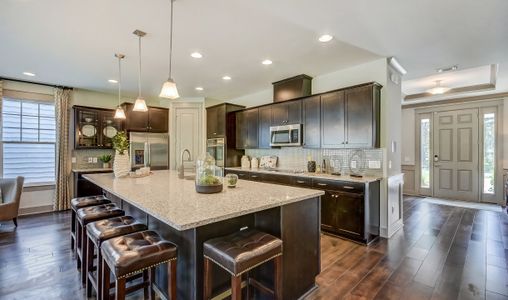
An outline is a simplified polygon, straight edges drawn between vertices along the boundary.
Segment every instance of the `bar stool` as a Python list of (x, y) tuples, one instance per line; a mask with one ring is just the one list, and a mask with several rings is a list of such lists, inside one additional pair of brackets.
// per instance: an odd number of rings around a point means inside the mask
[[(122, 216), (89, 223), (86, 227), (87, 239), (87, 263), (86, 267), (87, 273), (86, 289), (88, 298), (92, 296), (92, 288), (96, 290), (97, 299), (101, 299), (102, 295), (102, 257), (100, 249), (101, 244), (106, 240), (116, 237), (136, 232), (147, 230), (147, 226), (143, 223), (139, 222), (131, 216)], [(94, 254), (97, 253), (97, 266), (94, 268)], [(95, 276), (93, 271), (97, 271)]]
[(214, 263), (231, 274), (231, 300), (237, 300), (241, 299), (242, 293), (242, 275), (266, 262), (274, 260), (274, 289), (270, 290), (259, 282), (251, 278), (247, 278), (248, 298), (251, 286), (257, 288), (261, 291), (270, 293), (278, 300), (282, 300), (282, 240), (271, 235), (254, 229), (247, 229), (229, 235), (208, 240), (204, 244), (204, 299), (208, 300), (212, 298), (212, 263)]
[(77, 256), (80, 261), (81, 265), (81, 276), (82, 284), (84, 285), (86, 281), (87, 267), (87, 247), (86, 243), (87, 239), (86, 230), (86, 225), (92, 222), (104, 219), (121, 216), (125, 215), (124, 211), (117, 207), (116, 204), (111, 203), (100, 205), (87, 207), (79, 209), (76, 213), (77, 223), (76, 233), (78, 242), (80, 247), (77, 247)]
[[(164, 263), (168, 263), (168, 292), (171, 300), (176, 300), (176, 277), (177, 255), (177, 246), (170, 242), (163, 240), (156, 232), (148, 230), (134, 233), (110, 239), (103, 242), (101, 246), (101, 250), (103, 259), (103, 299), (109, 299), (110, 295), (110, 274), (113, 273), (115, 280), (115, 299), (125, 299), (125, 293), (144, 288), (145, 298), (154, 299), (154, 291), (152, 287), (155, 277), (155, 271), (154, 267)], [(126, 290), (126, 279), (135, 275), (143, 271), (143, 282)]]
[[(71, 201), (71, 249), (74, 253), (76, 243), (80, 241), (76, 241), (76, 211), (81, 208), (98, 205), (110, 203), (111, 201), (106, 198), (105, 196), (101, 195), (95, 195), (97, 196), (92, 196), (73, 198)], [(80, 267), (78, 264), (78, 268)]]

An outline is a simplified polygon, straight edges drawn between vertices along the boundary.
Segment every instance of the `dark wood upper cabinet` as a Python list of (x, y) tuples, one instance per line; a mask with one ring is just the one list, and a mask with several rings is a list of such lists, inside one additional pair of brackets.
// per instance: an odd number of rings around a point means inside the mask
[(236, 149), (249, 149), (258, 148), (258, 121), (259, 109), (257, 108), (240, 111), (236, 114), (236, 128), (237, 126), (236, 135)]
[(226, 131), (226, 105), (220, 105), (207, 108), (207, 138), (225, 137)]
[(340, 148), (345, 146), (345, 134), (344, 130), (345, 126), (345, 101), (344, 90), (332, 92), (321, 95), (321, 143), (323, 148)]
[(377, 132), (379, 129), (378, 119), (379, 121), (379, 86), (375, 85), (369, 85), (367, 86), (358, 87), (346, 90), (345, 98), (346, 96), (346, 146), (352, 148), (379, 147), (379, 140)]
[(302, 111), (301, 104), (301, 100), (297, 100), (295, 101), (290, 101), (278, 103), (272, 105), (272, 125), (275, 126), (291, 124), (301, 124), (301, 118)]
[(259, 133), (258, 147), (268, 149), (266, 148), (271, 148), (270, 145), (270, 129), (272, 118), (272, 106), (263, 106), (259, 108), (259, 130), (258, 135)]
[(313, 96), (302, 100), (303, 112), (303, 147), (308, 148), (321, 148), (321, 101), (320, 96)]
[(122, 104), (126, 113), (125, 129), (128, 131), (143, 132), (154, 132), (163, 133), (168, 132), (169, 114), (169, 110), (165, 108), (148, 107), (148, 112), (139, 112), (133, 111), (134, 104), (130, 103)]
[(114, 119), (114, 110), (79, 106), (74, 106), (74, 129), (75, 133), (74, 146), (75, 149), (96, 149), (100, 148), (104, 149), (108, 149), (112, 148), (112, 139), (116, 134), (119, 131), (123, 130), (124, 124), (122, 120)]

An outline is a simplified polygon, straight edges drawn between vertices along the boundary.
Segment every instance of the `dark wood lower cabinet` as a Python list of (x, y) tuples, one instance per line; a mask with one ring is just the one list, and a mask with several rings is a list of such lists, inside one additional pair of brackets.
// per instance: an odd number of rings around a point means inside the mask
[(312, 178), (301, 176), (292, 176), (277, 174), (271, 174), (256, 172), (245, 170), (226, 170), (226, 174), (231, 173), (237, 174), (240, 179), (299, 187), (317, 189), (325, 191), (325, 195), (321, 196), (321, 228), (323, 232), (347, 238), (361, 243), (368, 244), (374, 240), (379, 236), (380, 225), (379, 210), (380, 185), (379, 181), (361, 183), (326, 179)]

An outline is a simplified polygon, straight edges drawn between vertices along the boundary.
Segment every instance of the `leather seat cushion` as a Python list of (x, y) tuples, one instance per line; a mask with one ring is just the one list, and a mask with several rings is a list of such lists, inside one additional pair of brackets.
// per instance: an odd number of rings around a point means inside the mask
[(99, 195), (95, 196), (91, 196), (75, 198), (71, 200), (71, 208), (75, 211), (76, 211), (81, 208), (98, 205), (110, 203), (111, 201), (102, 195)]
[(148, 230), (134, 233), (110, 239), (103, 242), (101, 246), (102, 255), (114, 275), (118, 278), (124, 277), (136, 272), (141, 271), (145, 269), (177, 258), (177, 246), (172, 243), (162, 239), (156, 232)]
[(87, 232), (88, 236), (92, 239), (95, 244), (99, 246), (105, 240), (124, 235), (140, 231), (147, 230), (147, 226), (144, 224), (138, 221), (131, 216), (122, 216), (113, 218), (105, 219), (89, 223), (87, 226)]
[(210, 259), (224, 268), (233, 275), (238, 275), (255, 267), (270, 259), (282, 254), (282, 240), (271, 235), (254, 229), (247, 229), (226, 236), (208, 240), (204, 244), (204, 256)]
[(103, 219), (115, 217), (122, 216), (124, 215), (124, 211), (117, 207), (116, 204), (111, 203), (105, 204), (94, 206), (85, 207), (77, 210), (76, 214), (77, 218), (81, 223), (81, 224), (85, 225), (91, 222)]

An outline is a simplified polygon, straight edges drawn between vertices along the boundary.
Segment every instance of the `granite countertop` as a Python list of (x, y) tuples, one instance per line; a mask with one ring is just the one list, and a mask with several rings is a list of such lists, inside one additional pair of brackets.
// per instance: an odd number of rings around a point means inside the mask
[(78, 173), (95, 172), (111, 172), (113, 171), (112, 168), (73, 168), (72, 171), (74, 173)]
[(280, 175), (300, 177), (316, 178), (341, 181), (364, 183), (374, 182), (382, 179), (382, 177), (370, 176), (356, 177), (352, 177), (348, 175), (335, 175), (323, 173), (312, 173), (306, 172), (300, 173), (296, 173), (288, 171), (278, 170), (280, 171), (273, 171), (265, 169), (244, 169), (240, 167), (227, 167), (226, 170), (247, 172), (269, 174), (276, 175)]
[(239, 180), (236, 188), (229, 188), (225, 187), (221, 193), (211, 194), (200, 194), (195, 191), (194, 180), (190, 179), (178, 179), (178, 171), (170, 170), (153, 171), (151, 176), (139, 178), (115, 178), (113, 174), (107, 173), (87, 174), (83, 176), (91, 182), (173, 227), (178, 230), (185, 230), (220, 221), (316, 197), (323, 195), (323, 191), (242, 180)]

